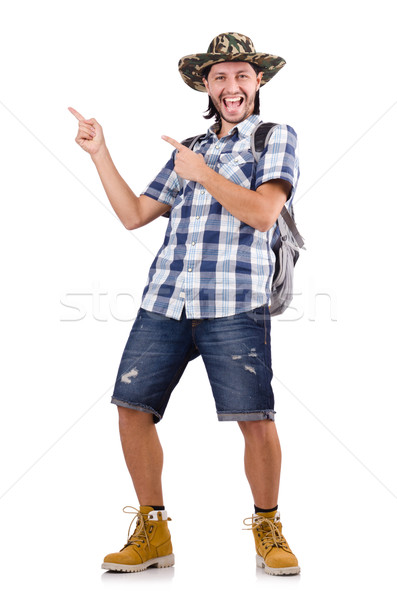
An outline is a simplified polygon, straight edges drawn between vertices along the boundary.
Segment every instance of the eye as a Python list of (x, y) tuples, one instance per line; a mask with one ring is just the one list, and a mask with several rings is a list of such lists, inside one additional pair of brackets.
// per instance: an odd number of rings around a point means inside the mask
[(218, 76), (216, 76), (215, 79), (218, 80), (224, 79), (224, 76), (220, 75)]

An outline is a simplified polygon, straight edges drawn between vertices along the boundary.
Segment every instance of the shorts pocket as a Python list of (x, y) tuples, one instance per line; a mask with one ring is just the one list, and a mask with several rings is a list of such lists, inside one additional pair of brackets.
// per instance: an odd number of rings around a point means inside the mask
[(171, 318), (166, 316), (162, 314), (151, 311), (146, 310), (146, 309), (141, 308), (138, 310), (142, 311), (140, 317), (148, 318), (153, 320), (158, 321), (168, 322), (172, 320)]

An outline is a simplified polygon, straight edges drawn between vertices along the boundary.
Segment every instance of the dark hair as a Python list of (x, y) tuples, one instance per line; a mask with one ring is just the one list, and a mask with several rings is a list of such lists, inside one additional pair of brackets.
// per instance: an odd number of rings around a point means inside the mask
[[(212, 99), (208, 96), (208, 107), (204, 115), (204, 119), (210, 119), (215, 117), (215, 124), (220, 126), (221, 122), (221, 117), (219, 113), (216, 109)], [(260, 107), (259, 88), (256, 93), (255, 98), (253, 114), (259, 115), (260, 111)], [(202, 72), (202, 76), (207, 80), (210, 71), (213, 65), (211, 65), (204, 68)], [(262, 70), (260, 67), (254, 63), (248, 62), (248, 63), (254, 70), (257, 76)]]

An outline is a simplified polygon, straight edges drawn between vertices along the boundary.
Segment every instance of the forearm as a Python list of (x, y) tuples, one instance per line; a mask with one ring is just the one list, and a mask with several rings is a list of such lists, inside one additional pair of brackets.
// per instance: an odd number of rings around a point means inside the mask
[(278, 217), (271, 202), (266, 202), (266, 197), (262, 194), (256, 191), (245, 188), (230, 181), (212, 169), (207, 167), (201, 177), (200, 182), (211, 195), (234, 216), (238, 219), (256, 229), (262, 231), (266, 231), (271, 228)]
[(268, 181), (259, 186), (255, 191), (233, 183), (209, 167), (200, 153), (195, 153), (172, 138), (165, 136), (161, 137), (177, 149), (174, 159), (174, 169), (177, 175), (187, 180), (194, 181), (200, 184), (228, 211), (235, 217), (241, 221), (262, 232), (269, 231), (276, 221), (291, 191), (292, 183), (280, 178)]
[(139, 199), (118, 172), (114, 164), (107, 147), (103, 151), (99, 152), (91, 157), (97, 169), (100, 178), (110, 203), (120, 220), (126, 228), (131, 229), (134, 223), (139, 221)]

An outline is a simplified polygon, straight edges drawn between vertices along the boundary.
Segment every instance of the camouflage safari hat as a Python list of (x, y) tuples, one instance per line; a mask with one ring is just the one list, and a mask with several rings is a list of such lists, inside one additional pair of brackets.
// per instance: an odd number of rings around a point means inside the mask
[(196, 90), (205, 92), (206, 90), (202, 80), (202, 71), (207, 67), (220, 62), (239, 61), (250, 62), (259, 66), (263, 71), (261, 86), (268, 82), (286, 63), (284, 59), (275, 55), (263, 53), (257, 53), (250, 38), (240, 33), (229, 32), (221, 34), (215, 37), (210, 44), (207, 53), (201, 53), (184, 56), (179, 60), (178, 67), (180, 74), (187, 85)]

